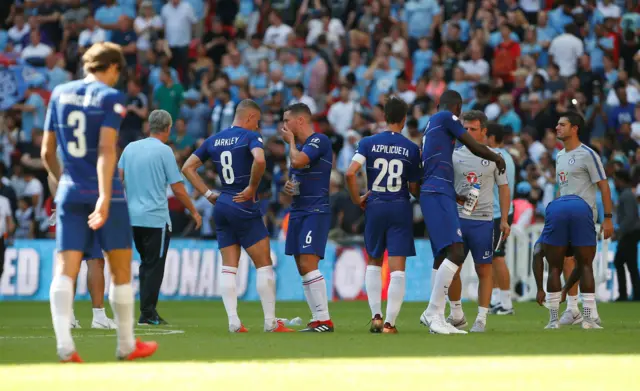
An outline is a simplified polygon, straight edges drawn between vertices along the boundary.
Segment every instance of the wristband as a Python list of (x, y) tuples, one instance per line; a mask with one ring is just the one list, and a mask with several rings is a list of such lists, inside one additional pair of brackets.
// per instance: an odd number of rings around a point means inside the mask
[(613, 217), (612, 213), (605, 213), (604, 216), (604, 218), (611, 218)]
[(212, 191), (213, 190), (208, 189), (206, 193), (204, 194), (205, 198), (209, 198), (210, 196), (214, 194)]

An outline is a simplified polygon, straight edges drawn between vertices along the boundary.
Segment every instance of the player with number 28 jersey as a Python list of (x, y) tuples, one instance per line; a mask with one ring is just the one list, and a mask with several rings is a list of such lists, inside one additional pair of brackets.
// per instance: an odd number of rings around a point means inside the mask
[(194, 153), (203, 163), (211, 159), (222, 182), (221, 193), (216, 203), (220, 207), (216, 207), (214, 211), (219, 249), (232, 245), (239, 244), (246, 249), (269, 235), (262, 219), (259, 204), (251, 200), (240, 203), (233, 201), (233, 197), (244, 190), (250, 184), (251, 172), (254, 159), (251, 151), (255, 148), (263, 149), (263, 142), (259, 133), (236, 126), (233, 126), (207, 139)]
[(112, 183), (112, 202), (108, 219), (104, 226), (96, 231), (91, 230), (87, 225), (88, 216), (93, 212), (99, 195), (97, 171), (98, 149), (101, 127), (108, 127), (118, 130), (126, 113), (124, 95), (117, 90), (89, 76), (85, 79), (63, 84), (53, 90), (44, 125), (45, 131), (54, 131), (59, 145), (59, 153), (64, 169), (58, 185), (55, 200), (57, 207), (56, 238), (58, 251), (75, 250), (90, 254), (97, 245), (106, 251), (131, 248), (131, 231), (122, 227), (130, 227), (129, 217), (122, 184), (118, 175), (114, 175)]
[(388, 248), (388, 256), (415, 256), (415, 250), (413, 238), (413, 230), (412, 207), (409, 201), (408, 182), (419, 183), (421, 174), (421, 164), (420, 151), (417, 145), (402, 135), (391, 131), (387, 131), (363, 139), (359, 144), (353, 159), (366, 168), (368, 187), (371, 193), (367, 199), (365, 218), (365, 243), (368, 254), (376, 258), (381, 257)]

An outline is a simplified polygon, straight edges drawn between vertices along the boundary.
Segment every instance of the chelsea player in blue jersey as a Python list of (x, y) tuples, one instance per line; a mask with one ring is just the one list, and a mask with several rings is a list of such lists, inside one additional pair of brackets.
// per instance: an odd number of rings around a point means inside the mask
[(303, 102), (288, 106), (284, 114), (284, 126), (282, 130), (283, 139), (289, 144), (289, 154), (291, 170), (290, 179), (285, 185), (285, 191), (294, 196), (290, 214), (289, 226), (286, 237), (285, 254), (294, 256), (303, 282), (304, 293), (314, 318), (302, 332), (334, 332), (334, 325), (329, 316), (326, 284), (322, 274), (318, 269), (319, 260), (323, 259), (331, 223), (331, 217), (329, 201), (329, 187), (333, 156), (330, 140), (325, 134), (314, 133), (311, 123), (311, 111)]
[(458, 216), (456, 195), (454, 187), (454, 174), (452, 158), (456, 140), (460, 140), (474, 155), (495, 162), (500, 173), (505, 171), (505, 163), (502, 157), (474, 139), (464, 128), (458, 118), (461, 113), (462, 99), (458, 91), (448, 90), (441, 95), (438, 108), (439, 112), (431, 117), (425, 130), (423, 139), (422, 162), (424, 169), (423, 182), (421, 186), (420, 203), (428, 232), (434, 258), (434, 269), (438, 270), (432, 280), (432, 291), (428, 307), (420, 317), (421, 323), (428, 326), (432, 333), (443, 334), (459, 333), (466, 334), (464, 330), (459, 330), (444, 321), (445, 298), (454, 276), (465, 259), (464, 247), (460, 223)]
[[(117, 358), (129, 360), (150, 356), (157, 350), (157, 343), (134, 341), (134, 293), (131, 283), (131, 226), (121, 181), (116, 175), (116, 148), (119, 127), (126, 113), (124, 95), (111, 87), (116, 84), (125, 65), (125, 60), (120, 46), (110, 43), (100, 43), (92, 46), (83, 56), (84, 69), (88, 75), (85, 79), (69, 82), (54, 88), (44, 124), (45, 132), (41, 154), (46, 169), (57, 188), (56, 196), (57, 214), (56, 232), (58, 265), (50, 289), (51, 312), (57, 343), (57, 352), (61, 362), (83, 362), (76, 351), (69, 327), (73, 300), (73, 285), (79, 272), (83, 254), (91, 252), (96, 242), (108, 255), (112, 277), (109, 295), (117, 326)], [(62, 170), (55, 153), (58, 143), (61, 149)]]
[[(222, 298), (228, 317), (230, 333), (248, 332), (237, 315), (236, 275), (241, 254), (241, 248), (245, 249), (255, 264), (257, 271), (257, 290), (261, 300), (265, 317), (264, 332), (293, 332), (276, 319), (275, 310), (276, 293), (275, 278), (270, 255), (270, 244), (267, 229), (263, 221), (259, 205), (256, 201), (256, 192), (265, 170), (266, 166), (262, 139), (258, 131), (261, 114), (261, 109), (253, 100), (245, 99), (238, 104), (232, 126), (209, 138), (192, 154), (184, 165), (182, 171), (193, 186), (215, 205), (214, 214), (218, 244), (223, 260), (221, 279)], [(196, 171), (208, 160), (212, 160), (222, 183), (220, 193), (210, 190)]]
[[(396, 97), (392, 97), (384, 107), (385, 119), (389, 130), (363, 139), (359, 144), (346, 175), (347, 186), (353, 202), (362, 206), (365, 210), (365, 245), (369, 258), (365, 280), (369, 304), (372, 312), (371, 333), (397, 333), (395, 322), (401, 308), (405, 292), (405, 271), (406, 257), (415, 256), (412, 210), (409, 193), (419, 197), (419, 184), (421, 173), (420, 151), (417, 145), (402, 135), (408, 109), (407, 103)], [(390, 272), (386, 318), (383, 325), (381, 314), (381, 298), (382, 290), (381, 269), (385, 250), (388, 250), (388, 261)], [(361, 197), (356, 175), (365, 165), (369, 192)]]

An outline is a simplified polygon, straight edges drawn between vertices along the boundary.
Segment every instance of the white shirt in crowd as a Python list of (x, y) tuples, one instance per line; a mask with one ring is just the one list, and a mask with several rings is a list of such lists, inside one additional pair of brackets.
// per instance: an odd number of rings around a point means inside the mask
[(298, 103), (302, 103), (308, 106), (310, 110), (312, 115), (317, 113), (317, 106), (315, 100), (309, 96), (305, 95), (303, 95), (299, 100), (295, 98), (291, 99), (291, 100), (288, 105), (292, 105)]
[(280, 26), (270, 26), (266, 29), (264, 37), (264, 43), (269, 46), (282, 47), (286, 46), (287, 42), (287, 38), (289, 34), (293, 33), (293, 29), (289, 26), (285, 24), (281, 24)]
[(8, 225), (9, 220), (12, 218), (12, 213), (10, 204), (9, 199), (5, 197), (0, 195), (0, 236), (4, 236), (5, 233), (7, 233)]
[(327, 30), (325, 32), (324, 23), (319, 19), (312, 19), (308, 24), (309, 32), (306, 39), (306, 43), (310, 46), (316, 43), (319, 36), (326, 33), (327, 40), (335, 50), (341, 47), (340, 43), (342, 38), (346, 33), (342, 23), (338, 18), (332, 18), (329, 23)]
[(34, 58), (41, 58), (43, 59), (49, 56), (53, 52), (50, 46), (40, 43), (37, 46), (29, 45), (23, 49), (21, 54), (21, 58), (25, 59)]
[[(24, 24), (21, 30), (16, 26), (11, 27), (8, 31), (8, 36), (11, 41), (16, 42), (20, 42), (29, 34), (31, 30), (30, 25)], [(22, 44), (18, 44), (20, 45), (15, 45), (14, 50), (16, 53), (20, 53), (22, 50)]]
[(395, 93), (397, 94), (396, 95), (402, 99), (403, 101), (409, 105), (413, 104), (415, 100), (417, 95), (415, 91), (409, 90), (405, 90), (407, 91)]
[[(627, 97), (627, 101), (632, 104), (636, 104), (636, 103), (640, 102), (640, 92), (637, 87), (629, 83), (626, 88)], [(607, 105), (612, 106), (619, 106), (620, 102), (614, 89), (611, 89), (608, 94), (606, 101)]]
[(175, 8), (171, 2), (164, 5), (161, 12), (162, 19), (165, 27), (165, 37), (169, 46), (172, 47), (185, 47), (190, 44), (192, 37), (192, 25), (198, 22), (193, 9), (190, 4), (185, 1), (181, 1)]
[(621, 14), (621, 10), (619, 6), (613, 2), (607, 5), (605, 5), (602, 1), (598, 1), (597, 8), (602, 14), (605, 18), (620, 18)]
[(100, 43), (106, 41), (106, 32), (102, 29), (97, 27), (92, 30), (86, 29), (81, 32), (79, 36), (78, 43), (80, 47), (89, 47), (96, 43)]
[(522, 10), (526, 12), (537, 12), (541, 9), (539, 0), (519, 0), (519, 5)]
[(490, 67), (487, 61), (483, 59), (480, 59), (476, 61), (473, 60), (463, 61), (457, 65), (464, 70), (465, 74), (470, 75), (474, 75), (479, 76), (484, 79), (489, 77)]
[(151, 49), (151, 41), (150, 43), (151, 31), (154, 29), (158, 29), (163, 27), (163, 23), (161, 17), (156, 15), (150, 19), (146, 19), (142, 17), (137, 17), (134, 22), (134, 27), (136, 32), (145, 31), (141, 34), (138, 34), (138, 39), (136, 45), (138, 50), (142, 50), (145, 51)]
[(347, 102), (338, 101), (329, 108), (327, 115), (327, 119), (330, 124), (338, 134), (345, 136), (348, 130), (351, 128), (355, 112), (360, 112), (361, 108), (359, 104), (356, 102), (350, 100)]
[(23, 192), (23, 195), (30, 198), (34, 196), (38, 196), (39, 200), (38, 204), (33, 206), (37, 218), (40, 216), (40, 212), (42, 208), (43, 202), (43, 187), (39, 180), (35, 177), (30, 180), (26, 182), (26, 185)]
[(578, 58), (584, 54), (584, 44), (580, 39), (571, 34), (565, 33), (553, 39), (549, 48), (549, 52), (553, 57), (560, 70), (559, 72), (562, 77), (569, 77), (577, 73)]

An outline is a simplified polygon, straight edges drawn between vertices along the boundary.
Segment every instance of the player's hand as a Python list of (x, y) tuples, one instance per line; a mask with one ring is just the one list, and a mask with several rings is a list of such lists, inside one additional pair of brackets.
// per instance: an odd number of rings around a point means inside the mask
[(287, 128), (284, 124), (282, 128), (281, 131), (280, 130), (283, 139), (286, 143), (290, 144), (294, 143), (294, 137), (293, 133), (289, 130)]
[(195, 228), (198, 229), (201, 227), (202, 223), (202, 217), (197, 211), (191, 215), (192, 218), (195, 222)]
[(540, 290), (537, 292), (536, 299), (537, 303), (541, 306), (544, 306), (546, 295), (545, 291), (544, 290)]
[(290, 181), (287, 181), (285, 184), (283, 189), (285, 193), (291, 196), (293, 196), (293, 195), (295, 188), (294, 184)]
[(367, 191), (367, 193), (360, 197), (359, 206), (360, 204), (361, 209), (363, 209), (363, 211), (366, 207), (367, 199), (371, 192), (372, 191)]
[(237, 203), (243, 203), (241, 202), (251, 201), (255, 202), (256, 200), (256, 194), (257, 188), (254, 188), (250, 186), (247, 186), (243, 191), (237, 194), (233, 197), (233, 201)]
[(608, 218), (605, 218), (600, 228), (600, 233), (604, 235), (604, 239), (608, 239), (612, 237), (614, 231), (613, 226), (612, 219)]
[(500, 229), (502, 233), (502, 239), (505, 243), (510, 234), (511, 229), (507, 221), (501, 221), (500, 228)]
[(495, 162), (496, 166), (498, 169), (500, 174), (504, 173), (506, 169), (506, 164), (501, 154), (497, 154), (498, 158)]
[(96, 204), (94, 212), (89, 215), (88, 224), (91, 229), (96, 230), (100, 228), (105, 224), (107, 220), (109, 215), (110, 201), (101, 196), (98, 200)]
[(466, 204), (467, 197), (465, 196), (456, 194), (456, 201), (460, 206), (464, 206), (465, 202)]
[(219, 199), (220, 193), (217, 191), (212, 191), (212, 193), (207, 199), (211, 204), (215, 205), (217, 201), (218, 197)]
[(51, 213), (51, 217), (50, 215), (48, 221), (49, 226), (55, 226), (56, 224), (56, 209), (52, 209)]

